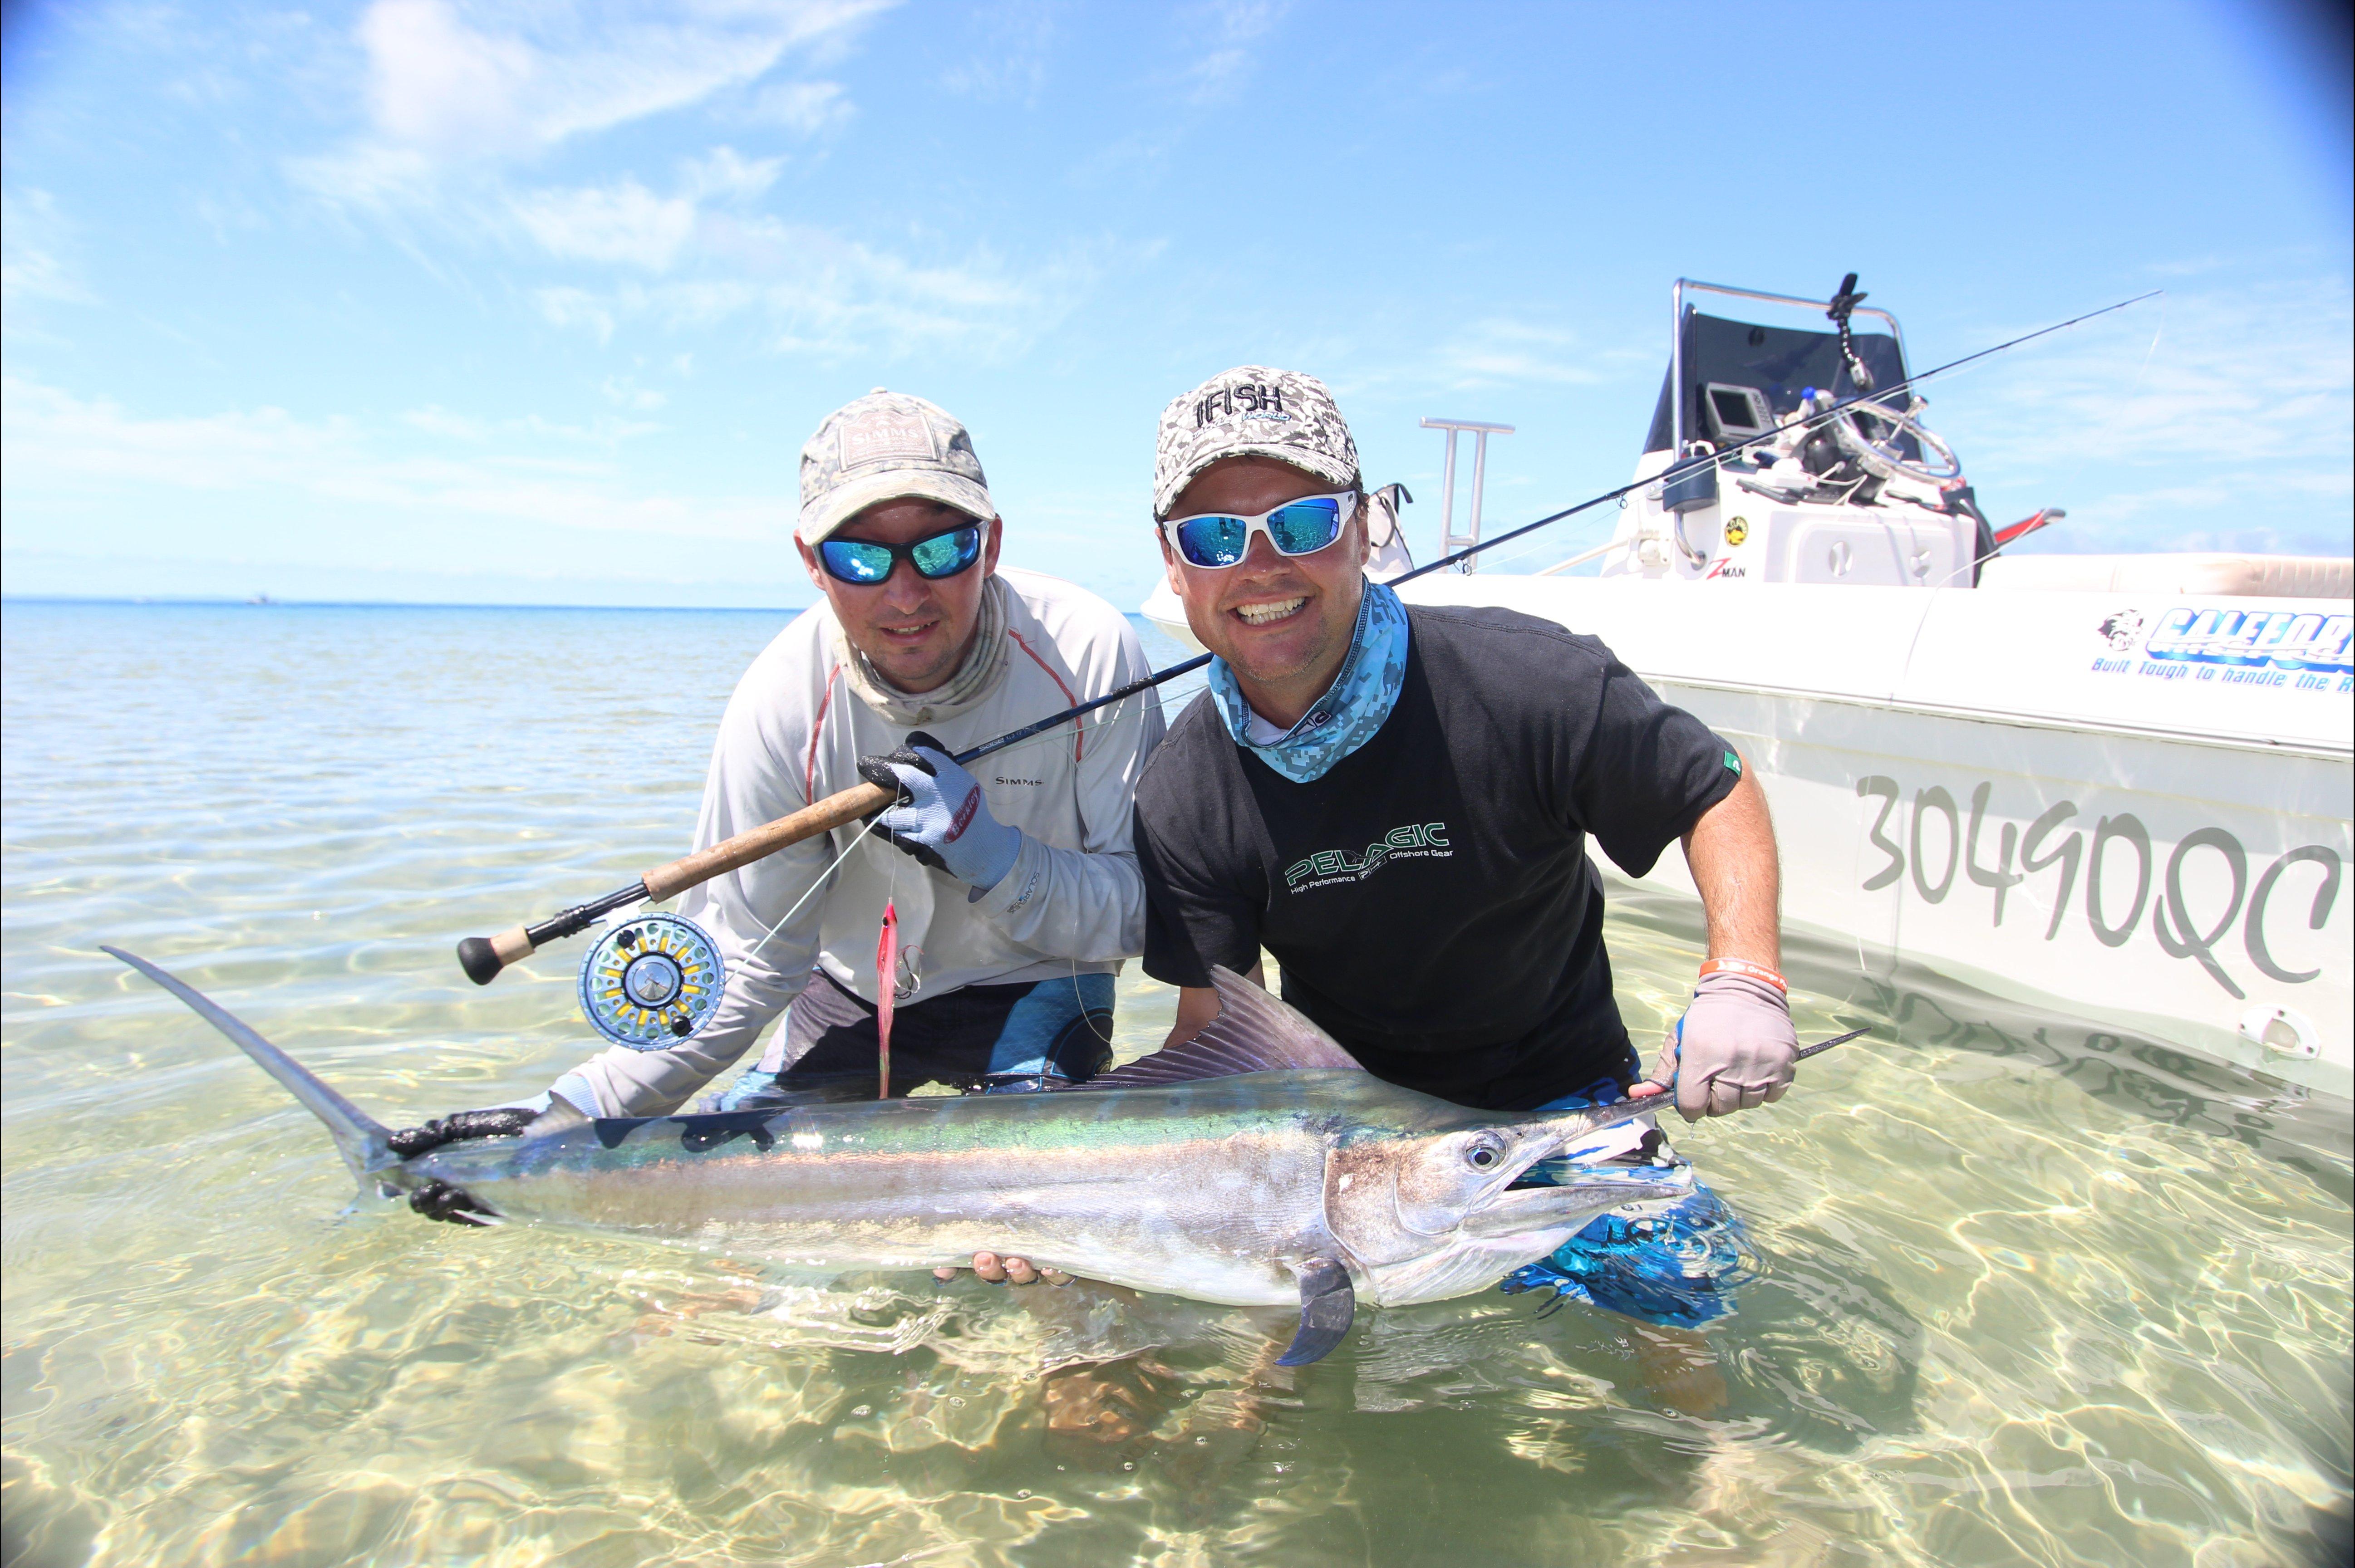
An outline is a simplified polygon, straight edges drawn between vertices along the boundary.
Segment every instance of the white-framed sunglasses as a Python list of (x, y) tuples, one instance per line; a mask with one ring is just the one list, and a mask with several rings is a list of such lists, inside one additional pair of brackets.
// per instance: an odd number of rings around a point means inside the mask
[(1295, 499), (1259, 514), (1207, 514), (1165, 520), (1159, 525), (1173, 549), (1189, 565), (1203, 569), (1230, 568), (1245, 559), (1252, 533), (1264, 534), (1277, 553), (1290, 557), (1314, 554), (1334, 544), (1357, 509), (1358, 494), (1352, 492)]

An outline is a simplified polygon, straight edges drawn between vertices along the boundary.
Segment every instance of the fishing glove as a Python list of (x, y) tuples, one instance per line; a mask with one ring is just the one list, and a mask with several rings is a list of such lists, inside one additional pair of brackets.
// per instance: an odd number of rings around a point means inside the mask
[(973, 890), (968, 898), (976, 900), (1004, 878), (1022, 850), (1021, 832), (996, 821), (979, 784), (932, 736), (920, 730), (910, 733), (905, 747), (892, 753), (860, 758), (858, 770), (866, 781), (899, 792), (898, 802), (881, 814), (875, 831), (922, 863), (966, 883)]
[(519, 1136), (540, 1113), (529, 1107), (510, 1107), (459, 1112), (426, 1122), (421, 1126), (391, 1131), (387, 1140), (393, 1152), (406, 1160), (455, 1141), (489, 1137)]
[(1677, 1110), (1689, 1122), (1779, 1100), (1793, 1081), (1798, 1044), (1785, 994), (1769, 983), (1721, 970), (1700, 978), (1691, 1001), (1652, 1068), (1650, 1080), (1673, 1088)]

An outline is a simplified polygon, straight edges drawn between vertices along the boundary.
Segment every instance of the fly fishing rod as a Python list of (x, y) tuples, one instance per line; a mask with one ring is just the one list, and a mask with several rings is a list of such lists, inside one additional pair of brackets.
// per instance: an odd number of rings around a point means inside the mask
[[(470, 937), (457, 943), (458, 962), (474, 983), (485, 986), (504, 969), (549, 942), (577, 934), (608, 916), (638, 904), (663, 901), (702, 883), (890, 806), (897, 796), (882, 786), (863, 783), (702, 850), (648, 871), (634, 882), (532, 925), (519, 925), (490, 938)], [(1778, 427), (1737, 441), (1718, 451), (1678, 458), (1666, 469), (1412, 569), (1391, 581), (1394, 585), (1456, 565), (1478, 554), (1653, 485), (1668, 482), (1786, 433)], [(1881, 399), (1989, 356), (2147, 300), (2162, 291), (2152, 291), (2023, 334), (1878, 389), (1834, 403), (1804, 421), (1804, 429), (1825, 424), (1854, 408), (1887, 408)], [(954, 759), (962, 767), (1207, 665), (1213, 656), (1205, 652), (957, 754)]]

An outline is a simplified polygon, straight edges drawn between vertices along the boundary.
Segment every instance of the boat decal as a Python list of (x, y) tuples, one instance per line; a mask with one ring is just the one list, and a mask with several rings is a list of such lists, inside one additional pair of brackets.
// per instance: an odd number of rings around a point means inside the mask
[[(1990, 926), (2004, 927), (2009, 894), (2031, 877), (2055, 871), (2050, 902), (2033, 901), (2035, 914), (2050, 912), (2041, 938), (2051, 942), (2073, 913), (2104, 948), (2123, 948), (2145, 930), (2168, 957), (2195, 963), (2229, 996), (2243, 1001), (2247, 994), (2226, 962), (2241, 960), (2269, 980), (2296, 986), (2317, 980), (2320, 969), (2291, 970), (2276, 959), (2268, 944), (2301, 917), (2307, 930), (2321, 931), (2335, 909), (2345, 870), (2340, 852), (2319, 843), (2291, 847), (2262, 867), (2233, 832), (2213, 824), (2197, 826), (2168, 844), (2131, 811), (2084, 818), (2074, 800), (2055, 801), (2024, 827), (2006, 820), (1996, 833), (1986, 825), (1994, 783), (1982, 780), (1971, 792), (1966, 811), (1945, 787), (1914, 789), (1902, 840), (1890, 832), (1906, 794), (1895, 778), (1875, 774), (1857, 780), (1857, 796), (1880, 801), (1878, 812), (1863, 826), (1866, 843), (1881, 859), (1859, 871), (1862, 892), (1905, 885), (1925, 905), (1943, 905), (1962, 883), (1989, 889)], [(2285, 879), (2302, 865), (2316, 868), (2292, 884)], [(2199, 895), (2187, 889), (2187, 876), (2199, 882)]]
[(2315, 611), (2177, 606), (2152, 619), (2136, 609), (2121, 609), (2103, 619), (2094, 630), (2108, 650), (2091, 662), (2094, 673), (2335, 693), (2355, 692), (2355, 662), (2350, 662), (2350, 632), (2355, 632), (2355, 617)]

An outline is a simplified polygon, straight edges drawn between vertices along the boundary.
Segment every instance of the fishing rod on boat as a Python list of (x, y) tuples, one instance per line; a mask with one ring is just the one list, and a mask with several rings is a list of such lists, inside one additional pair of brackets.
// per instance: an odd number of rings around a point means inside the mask
[[(467, 977), (479, 986), (549, 942), (570, 937), (622, 909), (669, 898), (709, 880), (891, 806), (893, 791), (864, 782), (700, 851), (650, 870), (633, 883), (531, 925), (519, 925), (489, 938), (470, 937), (457, 943), (457, 958)], [(666, 918), (666, 927), (623, 928), (599, 945), (614, 948), (603, 966), (584, 966), (581, 985), (584, 1006), (602, 1030), (626, 1016), (651, 1044), (664, 1033), (685, 1036), (701, 1023), (689, 1018), (688, 999), (700, 997), (705, 1013), (717, 1002), (719, 954), (688, 922)], [(1785, 426), (1738, 440), (1720, 450), (1678, 458), (1662, 470), (1390, 578), (1392, 584), (1412, 580), (1652, 485), (1668, 482), (1786, 433)], [(1884, 415), (1891, 411), (1882, 399), (1982, 359), (2152, 298), (2156, 290), (2030, 332), (1875, 390), (1822, 407), (1800, 421), (1806, 429), (1827, 423), (1860, 406)], [(1207, 652), (955, 755), (962, 767), (1208, 665), (1213, 657)], [(592, 997), (592, 968), (600, 971)]]

